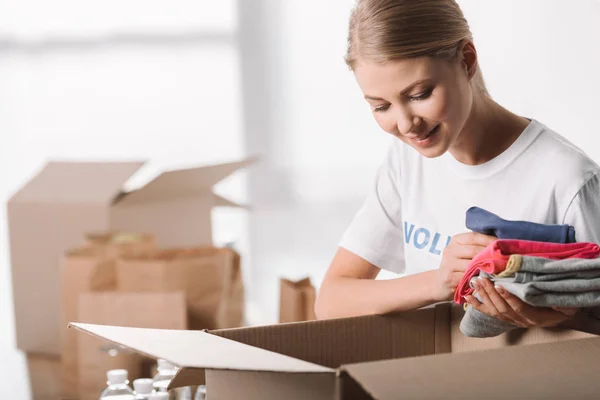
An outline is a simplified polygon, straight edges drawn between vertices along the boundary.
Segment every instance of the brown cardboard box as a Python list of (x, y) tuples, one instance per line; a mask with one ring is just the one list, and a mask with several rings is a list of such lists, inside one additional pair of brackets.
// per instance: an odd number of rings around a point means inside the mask
[(315, 288), (311, 283), (310, 278), (306, 278), (298, 281), (292, 281), (285, 279), (280, 279), (280, 298), (279, 323), (307, 321), (316, 319), (314, 311), (314, 306), (316, 298), (316, 292)]
[(58, 355), (60, 348), (59, 333), (60, 329), (59, 258), (67, 249), (79, 246), (85, 233), (96, 231), (146, 232), (155, 235), (159, 246), (211, 245), (211, 208), (215, 206), (236, 206), (236, 204), (213, 193), (212, 186), (233, 172), (250, 164), (252, 159), (239, 162), (164, 172), (139, 190), (127, 193), (122, 190), (124, 183), (142, 166), (142, 162), (89, 163), (67, 162), (51, 162), (10, 199), (7, 205), (12, 271), (17, 347), (27, 352)]
[(594, 398), (600, 391), (599, 372), (600, 338), (579, 331), (536, 329), (513, 332), (496, 338), (478, 339), (464, 337), (457, 329), (463, 310), (459, 307), (445, 303), (414, 311), (385, 316), (374, 316), (283, 324), (269, 326), (199, 332), (145, 330), (97, 325), (73, 324), (76, 328), (153, 357), (167, 359), (182, 368), (171, 383), (172, 387), (201, 383), (206, 381), (208, 394), (212, 400), (243, 398), (248, 400), (269, 398), (290, 400), (311, 399), (328, 399), (469, 398)]

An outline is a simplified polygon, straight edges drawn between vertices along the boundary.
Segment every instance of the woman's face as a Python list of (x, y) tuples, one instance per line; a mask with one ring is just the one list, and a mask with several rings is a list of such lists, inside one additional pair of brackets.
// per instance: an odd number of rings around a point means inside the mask
[(393, 135), (414, 148), (425, 157), (437, 157), (445, 153), (456, 141), (465, 124), (470, 113), (473, 99), (469, 78), (463, 63), (453, 63), (426, 57), (390, 62), (383, 64), (360, 60), (355, 65), (354, 70), (357, 81), (372, 111), (376, 121), (383, 130)]

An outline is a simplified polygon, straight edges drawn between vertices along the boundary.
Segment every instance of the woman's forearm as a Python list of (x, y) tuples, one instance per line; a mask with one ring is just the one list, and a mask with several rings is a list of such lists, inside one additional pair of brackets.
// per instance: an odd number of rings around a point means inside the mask
[(441, 300), (435, 298), (433, 288), (435, 276), (435, 270), (390, 280), (359, 279), (346, 277), (338, 277), (326, 279), (321, 286), (315, 306), (315, 311), (318, 319), (335, 318), (386, 313), (412, 310), (435, 303)]

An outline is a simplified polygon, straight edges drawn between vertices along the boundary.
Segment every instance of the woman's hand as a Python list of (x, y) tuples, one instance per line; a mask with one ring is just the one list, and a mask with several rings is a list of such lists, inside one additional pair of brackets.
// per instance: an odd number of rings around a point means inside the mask
[(434, 283), (434, 295), (437, 301), (444, 301), (452, 299), (456, 288), (473, 258), (498, 238), (474, 232), (468, 232), (453, 236), (450, 242), (443, 252), (441, 263), (436, 275), (436, 279)]
[(495, 287), (489, 279), (476, 279), (474, 283), (474, 289), (481, 299), (480, 303), (473, 295), (466, 297), (467, 302), (474, 308), (479, 311), (495, 318), (509, 322), (519, 327), (526, 328), (537, 326), (540, 327), (553, 327), (567, 320), (576, 313), (577, 308), (557, 307), (553, 308), (539, 307), (535, 307), (526, 303), (500, 286)]

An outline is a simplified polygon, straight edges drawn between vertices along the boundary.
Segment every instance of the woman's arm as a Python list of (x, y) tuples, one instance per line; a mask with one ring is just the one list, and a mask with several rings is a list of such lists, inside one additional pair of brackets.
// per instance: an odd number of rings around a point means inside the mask
[(416, 309), (435, 303), (451, 299), (466, 269), (474, 257), (496, 239), (495, 237), (473, 232), (454, 235), (449, 244), (444, 250), (439, 268), (429, 271), (390, 280), (374, 281), (380, 269), (352, 252), (340, 247), (322, 283), (315, 307), (316, 314), (319, 319), (354, 316), (369, 314), (382, 314)]
[(436, 280), (436, 271), (430, 271), (405, 277), (389, 280), (375, 280), (380, 269), (352, 252), (340, 247), (337, 252), (321, 285), (315, 307), (316, 316), (320, 319), (376, 314), (383, 314), (396, 311), (405, 311), (419, 308), (438, 302), (434, 297), (434, 287)]

